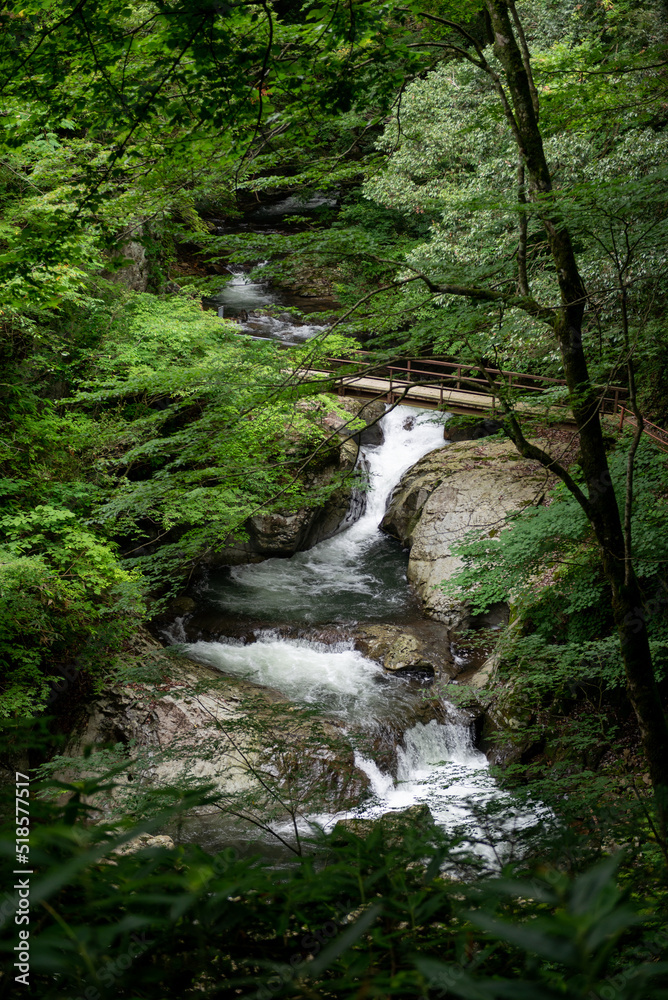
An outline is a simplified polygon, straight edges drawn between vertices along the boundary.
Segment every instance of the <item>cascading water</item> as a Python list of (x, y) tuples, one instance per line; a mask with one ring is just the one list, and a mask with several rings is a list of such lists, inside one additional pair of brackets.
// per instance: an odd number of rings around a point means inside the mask
[[(364, 514), (340, 534), (288, 559), (275, 559), (234, 568), (226, 580), (210, 583), (205, 594), (208, 602), (240, 615), (253, 615), (282, 622), (348, 622), (364, 620), (395, 621), (408, 599), (405, 554), (378, 529), (391, 493), (405, 471), (427, 453), (444, 445), (442, 420), (414, 408), (396, 407), (382, 418), (383, 444), (364, 448), (362, 459), (368, 471), (369, 486)], [(354, 650), (351, 643), (328, 644), (283, 638), (270, 630), (256, 636), (256, 641), (246, 645), (234, 640), (192, 643), (186, 647), (189, 655), (220, 670), (278, 690), (297, 703), (319, 706), (356, 728), (370, 730), (392, 715), (405, 717), (407, 703), (424, 694), (385, 673), (380, 666)], [(440, 724), (433, 719), (427, 724), (419, 722), (404, 732), (402, 745), (397, 748), (397, 778), (359, 752), (355, 763), (368, 777), (373, 797), (355, 815), (370, 817), (418, 803), (428, 804), (436, 821), (446, 826), (463, 820), (463, 797), (487, 798), (494, 792), (485, 757), (473, 748), (467, 725)], [(317, 821), (328, 826), (339, 816), (319, 816)]]
[[(229, 265), (231, 278), (220, 292), (206, 299), (207, 305), (217, 308), (220, 317), (238, 319), (240, 332), (255, 338), (277, 340), (285, 344), (296, 344), (301, 343), (326, 330), (326, 326), (297, 321), (291, 313), (275, 313), (271, 310), (278, 306), (290, 304), (290, 300), (298, 297), (282, 296), (266, 282), (251, 279), (246, 268), (239, 265)], [(309, 302), (299, 301), (299, 308), (302, 313)], [(321, 308), (327, 307), (323, 302)]]
[(246, 645), (227, 641), (194, 643), (186, 647), (190, 656), (225, 672), (280, 691), (288, 697), (303, 704), (320, 705), (329, 713), (349, 721), (366, 720), (386, 709), (385, 673), (378, 664), (365, 658), (348, 643), (331, 645), (303, 640), (287, 640), (266, 632), (256, 642)]
[(406, 407), (397, 407), (382, 418), (383, 444), (362, 449), (368, 472), (369, 487), (364, 515), (344, 531), (306, 551), (298, 553), (289, 559), (272, 558), (260, 563), (232, 568), (228, 577), (216, 578), (202, 595), (209, 602), (236, 614), (260, 615), (264, 620), (316, 622), (376, 620), (391, 622), (410, 600), (406, 577), (406, 560), (399, 547), (378, 529), (389, 497), (403, 474), (425, 454), (444, 445), (443, 423), (435, 420), (431, 413)]
[(498, 792), (489, 775), (485, 756), (473, 747), (470, 732), (467, 726), (454, 724), (443, 725), (431, 720), (428, 724), (418, 723), (405, 733), (403, 744), (398, 750), (398, 763), (396, 780), (389, 774), (380, 770), (375, 762), (358, 754), (355, 763), (369, 778), (374, 798), (361, 815), (370, 818), (418, 804), (427, 804), (434, 820), (446, 829), (458, 825), (471, 825), (470, 806), (472, 802), (482, 804)]

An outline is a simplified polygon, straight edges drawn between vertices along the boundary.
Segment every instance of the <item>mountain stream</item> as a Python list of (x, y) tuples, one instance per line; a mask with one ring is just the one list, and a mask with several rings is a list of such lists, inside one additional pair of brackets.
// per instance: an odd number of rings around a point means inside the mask
[[(493, 782), (485, 755), (474, 747), (471, 721), (443, 696), (443, 687), (414, 676), (393, 675), (355, 649), (346, 627), (378, 623), (397, 625), (424, 619), (407, 579), (407, 552), (378, 529), (389, 500), (402, 475), (431, 450), (447, 446), (443, 428), (448, 415), (398, 405), (381, 419), (382, 443), (360, 448), (359, 463), (366, 471), (368, 485), (362, 515), (356, 503), (335, 536), (289, 558), (273, 558), (212, 573), (199, 585), (198, 599), (220, 624), (214, 641), (190, 641), (177, 620), (169, 636), (192, 658), (223, 672), (278, 691), (297, 705), (316, 706), (354, 739), (356, 733), (367, 733), (364, 750), (355, 750), (355, 766), (367, 777), (368, 797), (344, 813), (321, 814), (304, 802), (301, 825), (305, 834), (316, 824), (328, 830), (342, 818), (371, 819), (413, 806), (428, 806), (434, 821), (445, 829), (466, 829), (468, 841), (494, 865), (495, 848), (490, 846), (479, 811), (492, 801), (502, 806), (508, 837), (537, 818), (522, 811)], [(295, 345), (327, 329), (308, 322), (308, 314), (332, 308), (333, 300), (288, 295), (248, 274), (248, 268), (230, 264), (231, 278), (220, 292), (203, 303), (221, 316), (236, 318), (242, 334)], [(196, 838), (220, 847), (220, 830), (207, 838), (200, 829)], [(281, 832), (288, 839), (292, 833), (287, 823)], [(245, 639), (239, 639), (239, 628), (246, 629)]]
[[(395, 767), (388, 767), (386, 754), (375, 758), (357, 750), (354, 764), (368, 777), (369, 799), (345, 814), (309, 814), (308, 803), (304, 804), (303, 831), (313, 822), (327, 829), (344, 816), (371, 819), (386, 813), (421, 804), (427, 805), (435, 821), (446, 829), (468, 824), (473, 841), (485, 840), (472, 818), (471, 803), (480, 805), (501, 794), (489, 774), (487, 759), (473, 745), (470, 725), (446, 702), (445, 720), (411, 721), (430, 690), (414, 679), (388, 675), (378, 663), (364, 657), (349, 640), (329, 642), (281, 636), (278, 625), (312, 626), (326, 623), (331, 627), (381, 621), (395, 624), (416, 610), (406, 577), (407, 557), (397, 544), (378, 529), (389, 498), (403, 473), (428, 452), (445, 445), (442, 416), (400, 405), (382, 417), (383, 443), (361, 448), (361, 460), (367, 467), (369, 484), (364, 514), (336, 535), (288, 559), (271, 558), (261, 563), (239, 566), (206, 580), (200, 596), (212, 608), (218, 608), (226, 616), (265, 622), (266, 627), (254, 630), (254, 641), (244, 644), (237, 638), (221, 636), (217, 641), (193, 641), (183, 647), (190, 657), (226, 673), (275, 689), (297, 704), (318, 707), (351, 731), (393, 734)], [(509, 801), (508, 823), (519, 821)]]

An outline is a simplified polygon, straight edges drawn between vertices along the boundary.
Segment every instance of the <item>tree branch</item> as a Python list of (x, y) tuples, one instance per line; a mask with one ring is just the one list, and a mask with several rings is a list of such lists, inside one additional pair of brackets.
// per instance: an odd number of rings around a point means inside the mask
[(527, 271), (527, 237), (528, 223), (526, 211), (525, 172), (524, 161), (520, 153), (518, 155), (518, 167), (517, 172), (519, 212), (519, 239), (517, 256), (518, 264), (518, 289), (521, 296), (530, 297), (530, 292)]
[(522, 60), (528, 79), (530, 92), (536, 118), (538, 121), (539, 113), (539, 99), (533, 76), (529, 51), (525, 33), (521, 21), (517, 12), (514, 0), (509, 0), (508, 4), (518, 36), (520, 50), (522, 56)]
[(451, 28), (472, 44), (479, 58), (475, 59), (468, 51), (452, 44), (452, 49), (482, 70), (489, 76), (493, 83), (502, 104), (504, 112), (519, 148), (523, 148), (521, 134), (514, 114), (499, 76), (488, 62), (480, 45), (473, 35), (458, 23), (421, 10), (418, 16), (441, 23)]
[(561, 479), (579, 504), (585, 514), (589, 519), (591, 511), (590, 502), (568, 471), (555, 459), (541, 448), (533, 444), (526, 439), (516, 415), (507, 399), (505, 394), (492, 379), (481, 359), (478, 363), (479, 370), (490, 386), (491, 391), (499, 400), (502, 409), (507, 419), (508, 432), (518, 451), (524, 457), (538, 462), (549, 471)]

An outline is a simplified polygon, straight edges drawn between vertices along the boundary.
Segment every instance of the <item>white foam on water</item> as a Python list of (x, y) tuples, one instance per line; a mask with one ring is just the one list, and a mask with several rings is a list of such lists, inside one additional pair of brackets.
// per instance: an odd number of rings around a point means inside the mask
[(443, 725), (432, 719), (428, 724), (418, 723), (405, 733), (403, 745), (398, 748), (398, 764), (396, 781), (392, 776), (380, 771), (375, 763), (360, 755), (356, 757), (357, 766), (369, 776), (373, 797), (372, 803), (360, 814), (370, 818), (423, 803), (428, 805), (436, 821), (446, 827), (464, 819), (460, 800), (471, 795), (481, 801), (497, 791), (488, 771), (488, 763), (484, 755), (473, 747), (469, 730), (466, 726), (450, 724)]
[[(302, 343), (327, 330), (327, 326), (296, 321), (289, 312), (277, 315), (262, 311), (269, 307), (280, 306), (281, 298), (268, 282), (251, 278), (247, 270), (239, 265), (230, 265), (231, 277), (219, 292), (209, 297), (210, 301), (217, 304), (220, 318), (234, 318), (243, 313), (248, 314), (239, 324), (239, 331), (253, 338), (277, 340), (285, 344), (297, 344)], [(263, 267), (266, 262), (262, 262), (255, 267)]]
[(397, 583), (398, 593), (388, 592), (388, 581), (380, 579), (365, 561), (365, 555), (375, 547), (387, 545), (387, 537), (379, 529), (390, 495), (404, 473), (426, 454), (445, 445), (442, 418), (436, 422), (431, 412), (398, 405), (381, 419), (384, 443), (361, 449), (369, 480), (365, 511), (360, 518), (344, 531), (306, 551), (299, 552), (289, 559), (272, 558), (259, 563), (233, 567), (230, 577), (239, 589), (226, 591), (220, 602), (227, 610), (261, 616), (267, 609), (284, 614), (286, 620), (307, 601), (313, 603), (314, 597), (326, 611), (328, 599), (344, 593), (359, 596), (360, 617), (364, 617), (366, 599), (388, 604), (388, 614), (392, 613), (392, 604), (404, 600), (408, 589), (404, 570)]
[[(262, 563), (236, 567), (231, 572), (236, 588), (223, 597), (227, 610), (250, 611), (260, 616), (268, 609), (285, 612), (283, 620), (290, 621), (306, 595), (327, 610), (342, 591), (357, 596), (361, 610), (367, 602), (383, 599), (379, 589), (387, 584), (375, 577), (364, 557), (383, 541), (379, 528), (389, 497), (403, 474), (424, 455), (444, 444), (442, 423), (432, 422), (424, 411), (398, 406), (383, 417), (384, 444), (363, 449), (370, 482), (365, 513), (344, 532), (288, 559), (269, 559)], [(339, 819), (352, 815), (369, 819), (419, 804), (427, 804), (436, 822), (446, 829), (468, 825), (470, 843), (493, 864), (498, 862), (497, 848), (485, 843), (484, 830), (476, 823), (475, 808), (495, 798), (507, 805), (507, 830), (532, 822), (537, 814), (521, 815), (508, 795), (500, 792), (490, 774), (486, 757), (473, 746), (469, 729), (465, 726), (432, 722), (418, 723), (406, 731), (397, 752), (398, 765), (396, 778), (368, 757), (356, 752), (356, 765), (369, 779), (371, 798), (352, 813), (308, 815), (308, 803), (300, 827), (307, 834), (314, 823), (330, 830)], [(387, 676), (380, 665), (366, 658), (345, 642), (337, 645), (286, 639), (267, 631), (251, 644), (235, 642), (195, 642), (184, 647), (190, 656), (222, 671), (277, 690), (298, 704), (319, 705), (358, 728), (373, 729), (375, 721), (400, 716), (402, 681)], [(400, 591), (405, 592), (405, 578), (398, 582)]]
[(320, 704), (328, 710), (349, 720), (367, 718), (386, 707), (388, 699), (384, 695), (384, 671), (380, 665), (364, 657), (349, 644), (330, 645), (302, 640), (288, 640), (269, 636), (253, 643), (244, 645), (227, 642), (198, 642), (186, 645), (184, 649), (191, 657), (224, 672), (279, 691), (292, 700), (308, 705)]
[(218, 293), (210, 298), (217, 303), (235, 310), (244, 309), (248, 311), (269, 306), (275, 302), (276, 296), (267, 283), (252, 280), (248, 274), (241, 266), (233, 265), (229, 268), (232, 274), (231, 278)]
[[(471, 850), (495, 870), (508, 859), (517, 832), (534, 825), (538, 820), (552, 821), (551, 813), (538, 803), (531, 808), (520, 809), (508, 793), (500, 791), (490, 774), (487, 758), (473, 746), (470, 730), (464, 725), (443, 725), (433, 720), (426, 724), (418, 723), (404, 734), (403, 746), (398, 747), (398, 766), (396, 778), (381, 769), (375, 761), (358, 753), (354, 754), (356, 766), (368, 776), (371, 792), (371, 799), (352, 813), (321, 814), (307, 819), (301, 826), (305, 833), (311, 824), (329, 831), (341, 820), (350, 818), (372, 820), (419, 805), (427, 805), (436, 824), (446, 831), (455, 832), (463, 837), (463, 843), (454, 849), (449, 863), (455, 863), (457, 854)], [(503, 818), (498, 816), (489, 827), (481, 817), (483, 810), (493, 800), (503, 807)]]
[(303, 342), (327, 330), (328, 326), (303, 323), (297, 323), (291, 318), (258, 313), (250, 316), (239, 325), (243, 332), (261, 338), (276, 339), (287, 344), (294, 344)]

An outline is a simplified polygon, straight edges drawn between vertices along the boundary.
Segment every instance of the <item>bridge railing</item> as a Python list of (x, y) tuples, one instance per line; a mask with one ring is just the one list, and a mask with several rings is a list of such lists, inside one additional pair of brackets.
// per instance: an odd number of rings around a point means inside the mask
[[(661, 446), (663, 450), (668, 450), (668, 431), (643, 418), (643, 432), (649, 436)], [(629, 424), (633, 427), (637, 427), (637, 421), (633, 412), (623, 405), (620, 407), (620, 413), (619, 430), (621, 431), (625, 423)]]
[[(481, 369), (471, 365), (434, 359), (407, 359), (402, 363), (381, 364), (369, 367), (362, 377), (383, 378), (389, 382), (389, 393), (400, 391), (408, 386), (424, 381), (437, 382), (460, 391), (479, 392), (489, 396), (490, 385), (487, 378), (481, 377)], [(549, 377), (485, 367), (484, 372), (495, 382), (500, 381), (508, 388), (529, 392), (542, 393), (566, 384), (564, 380)], [(601, 386), (600, 412), (613, 414), (618, 412), (628, 396), (628, 388), (616, 386)], [(327, 361), (337, 367), (349, 364), (351, 359), (331, 357)], [(361, 360), (370, 355), (360, 350), (354, 357)]]

